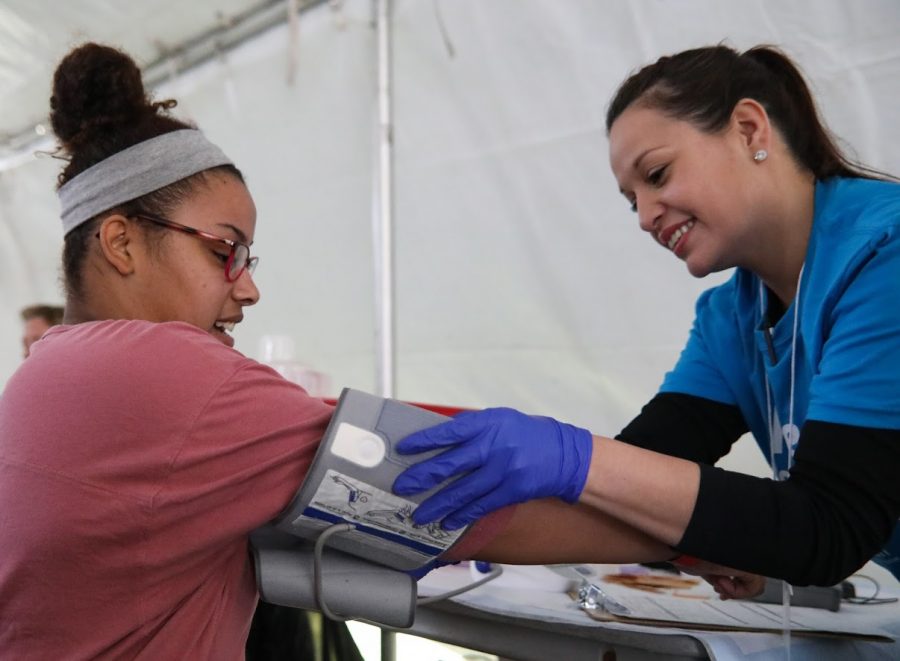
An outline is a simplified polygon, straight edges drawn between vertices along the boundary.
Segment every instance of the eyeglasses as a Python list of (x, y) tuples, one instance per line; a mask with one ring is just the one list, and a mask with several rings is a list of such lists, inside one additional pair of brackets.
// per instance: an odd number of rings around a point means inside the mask
[(145, 213), (132, 214), (130, 217), (145, 220), (160, 226), (179, 231), (211, 241), (223, 244), (229, 248), (229, 252), (227, 256), (217, 253), (220, 258), (224, 260), (224, 269), (226, 280), (233, 283), (241, 276), (245, 269), (252, 274), (258, 262), (259, 257), (250, 257), (250, 249), (247, 244), (227, 239), (180, 224), (161, 217)]

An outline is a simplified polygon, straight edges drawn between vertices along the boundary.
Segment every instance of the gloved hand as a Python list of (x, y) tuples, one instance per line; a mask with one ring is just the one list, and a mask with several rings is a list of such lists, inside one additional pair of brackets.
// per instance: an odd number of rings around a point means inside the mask
[(452, 476), (463, 475), (424, 501), (413, 513), (413, 520), (420, 525), (443, 518), (442, 526), (448, 530), (458, 529), (494, 510), (531, 499), (556, 496), (570, 503), (577, 501), (585, 485), (592, 453), (592, 437), (589, 431), (545, 417), (529, 416), (507, 407), (460, 414), (450, 421), (412, 434), (395, 445), (398, 453), (409, 454), (444, 448), (448, 449), (409, 468), (399, 475), (392, 486), (397, 495), (410, 495), (430, 489)]

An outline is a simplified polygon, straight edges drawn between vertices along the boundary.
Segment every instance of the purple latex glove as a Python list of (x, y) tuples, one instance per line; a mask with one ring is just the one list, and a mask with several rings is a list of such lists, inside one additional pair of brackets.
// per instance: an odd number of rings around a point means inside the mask
[(397, 495), (409, 495), (429, 490), (452, 476), (461, 476), (425, 500), (413, 513), (413, 520), (420, 525), (443, 519), (442, 526), (448, 530), (458, 529), (499, 508), (537, 498), (558, 497), (570, 503), (577, 501), (585, 485), (592, 453), (592, 437), (589, 431), (545, 417), (529, 416), (507, 407), (462, 413), (450, 421), (412, 434), (396, 444), (396, 452), (407, 454), (446, 448), (443, 452), (412, 466), (399, 475), (392, 486)]

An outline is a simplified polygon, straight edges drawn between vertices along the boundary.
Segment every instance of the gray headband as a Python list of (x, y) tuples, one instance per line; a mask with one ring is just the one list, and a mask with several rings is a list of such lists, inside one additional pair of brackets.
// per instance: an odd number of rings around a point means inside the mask
[(75, 176), (58, 189), (64, 234), (68, 233), (84, 222), (105, 211), (207, 169), (233, 163), (219, 148), (207, 140), (199, 130), (185, 129), (167, 133), (134, 145), (107, 158)]

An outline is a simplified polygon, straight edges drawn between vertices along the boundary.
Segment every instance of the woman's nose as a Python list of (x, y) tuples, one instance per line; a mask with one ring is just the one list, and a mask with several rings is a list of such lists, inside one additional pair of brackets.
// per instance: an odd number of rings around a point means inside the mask
[(636, 197), (637, 212), (641, 229), (649, 233), (655, 233), (659, 228), (659, 222), (662, 215), (662, 206), (657, 199), (652, 196), (646, 194), (641, 196)]
[(245, 269), (234, 283), (233, 296), (244, 306), (254, 305), (259, 301), (260, 293), (255, 283), (250, 269)]

